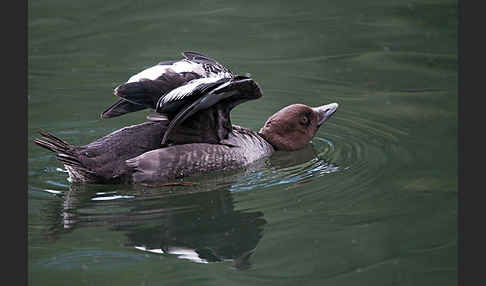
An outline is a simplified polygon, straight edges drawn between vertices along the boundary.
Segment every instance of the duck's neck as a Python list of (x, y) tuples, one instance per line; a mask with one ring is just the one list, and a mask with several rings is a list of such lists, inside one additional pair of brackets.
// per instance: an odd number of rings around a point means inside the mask
[(257, 135), (268, 144), (271, 145), (274, 150), (279, 150), (278, 146), (274, 145), (272, 142), (272, 138), (271, 136), (267, 136), (264, 132), (261, 131), (263, 130), (261, 130), (257, 132)]

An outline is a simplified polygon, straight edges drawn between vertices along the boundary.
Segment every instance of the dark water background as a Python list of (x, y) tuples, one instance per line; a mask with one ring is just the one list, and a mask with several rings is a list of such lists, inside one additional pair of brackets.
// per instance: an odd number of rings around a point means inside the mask
[[(457, 69), (457, 2), (444, 0), (428, 1), (151, 1), (28, 1), (28, 278), (31, 285), (457, 285)], [(337, 101), (341, 106), (334, 117), (321, 128), (309, 148), (293, 153), (278, 153), (246, 170), (187, 179), (198, 182), (195, 186), (155, 188), (131, 186), (70, 185), (63, 167), (52, 154), (30, 142), (38, 130), (48, 130), (71, 143), (82, 145), (124, 126), (142, 122), (148, 113), (143, 111), (111, 120), (99, 120), (99, 114), (114, 101), (113, 88), (137, 72), (160, 61), (177, 58), (182, 50), (197, 50), (215, 58), (240, 74), (249, 73), (262, 86), (263, 98), (238, 106), (231, 114), (234, 123), (258, 130), (269, 116), (286, 105), (300, 103), (315, 106)]]

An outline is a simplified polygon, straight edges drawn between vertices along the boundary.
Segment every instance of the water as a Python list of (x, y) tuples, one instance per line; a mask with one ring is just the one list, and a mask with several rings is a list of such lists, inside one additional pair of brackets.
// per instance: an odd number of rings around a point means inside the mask
[[(86, 1), (78, 2), (29, 1), (28, 23), (28, 278), (31, 285), (321, 285), (457, 285), (457, 2), (444, 0), (426, 1), (180, 1)], [(286, 105), (300, 103), (315, 106), (337, 101), (340, 109), (320, 130), (307, 149), (290, 153), (277, 153), (245, 170), (186, 179), (196, 185), (158, 188), (108, 185), (72, 185), (67, 180), (67, 173), (51, 153), (35, 145), (31, 140), (39, 130), (49, 130), (70, 143), (82, 145), (124, 126), (142, 122), (147, 113), (143, 111), (110, 120), (99, 120), (99, 114), (114, 101), (113, 88), (137, 72), (160, 61), (176, 58), (182, 50), (197, 50), (217, 59), (239, 74), (249, 73), (262, 86), (263, 98), (240, 105), (231, 114), (234, 123), (258, 130), (269, 116)]]

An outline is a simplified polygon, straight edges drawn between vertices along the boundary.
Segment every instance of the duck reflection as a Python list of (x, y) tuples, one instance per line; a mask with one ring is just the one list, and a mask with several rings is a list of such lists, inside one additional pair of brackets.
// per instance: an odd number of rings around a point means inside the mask
[(207, 185), (181, 186), (171, 186), (159, 189), (147, 189), (129, 186), (121, 190), (117, 187), (82, 185), (69, 185), (69, 191), (62, 196), (62, 204), (53, 199), (44, 211), (49, 226), (46, 234), (49, 241), (56, 241), (62, 234), (84, 227), (108, 226), (111, 231), (123, 232), (127, 239), (125, 246), (152, 253), (169, 254), (196, 262), (203, 263), (230, 261), (236, 269), (246, 269), (250, 267), (249, 259), (261, 238), (266, 221), (262, 211), (236, 210), (233, 195), (228, 189), (228, 185), (208, 191)]
[[(262, 237), (263, 226), (266, 222), (263, 218), (263, 213), (258, 211), (249, 212), (235, 210), (232, 194), (224, 190), (217, 190), (206, 193), (198, 193), (173, 197), (160, 205), (161, 209), (171, 209), (164, 218), (164, 222), (152, 226), (132, 224), (118, 225), (117, 230), (125, 231), (132, 245), (138, 249), (153, 252), (177, 254), (181, 258), (204, 263), (232, 260), (236, 268), (245, 268), (249, 266), (248, 259)], [(139, 208), (137, 212), (146, 212), (145, 208)]]

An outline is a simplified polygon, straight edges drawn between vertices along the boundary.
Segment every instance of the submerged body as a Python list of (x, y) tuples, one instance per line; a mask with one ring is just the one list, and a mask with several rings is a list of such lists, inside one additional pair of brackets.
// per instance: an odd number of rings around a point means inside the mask
[(73, 146), (49, 133), (41, 133), (43, 139), (34, 139), (34, 142), (45, 148), (57, 153), (57, 157), (64, 165), (68, 173), (71, 182), (80, 182), (108, 184), (121, 183), (130, 183), (150, 185), (162, 184), (170, 180), (216, 171), (226, 171), (243, 167), (257, 160), (271, 155), (275, 150), (270, 144), (255, 132), (249, 129), (234, 125), (232, 126), (233, 130), (223, 142), (217, 144), (203, 143), (194, 143), (175, 145), (160, 149), (160, 137), (166, 127), (162, 122), (146, 122), (117, 130), (84, 146)]

